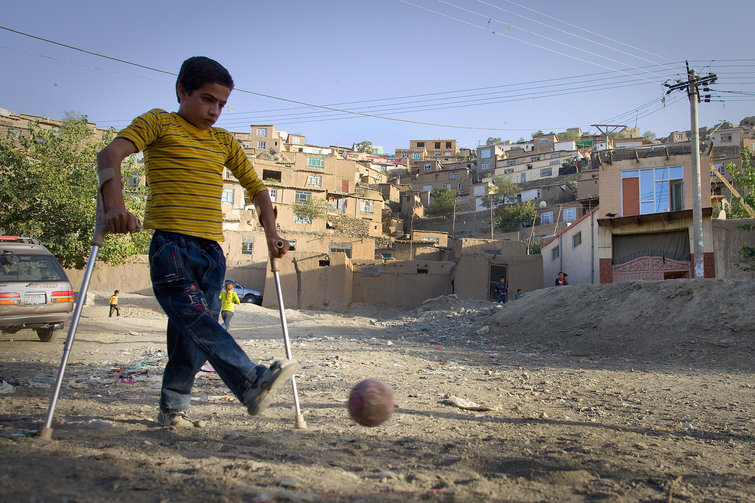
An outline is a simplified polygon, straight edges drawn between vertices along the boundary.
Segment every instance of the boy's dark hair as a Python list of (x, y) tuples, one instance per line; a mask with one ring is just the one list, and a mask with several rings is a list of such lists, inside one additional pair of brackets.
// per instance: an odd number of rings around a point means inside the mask
[(119, 290), (115, 290), (114, 293), (114, 294), (118, 294), (119, 292)]
[(232, 89), (234, 88), (234, 83), (230, 74), (224, 67), (217, 62), (207, 57), (196, 56), (189, 58), (183, 62), (178, 75), (176, 83), (181, 84), (189, 94), (208, 83), (216, 83)]

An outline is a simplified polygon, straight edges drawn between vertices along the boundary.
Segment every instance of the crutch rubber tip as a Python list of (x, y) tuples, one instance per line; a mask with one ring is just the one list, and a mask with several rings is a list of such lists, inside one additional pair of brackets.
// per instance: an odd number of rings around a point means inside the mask
[(303, 417), (304, 416), (300, 414), (296, 416), (295, 428), (298, 429), (307, 429), (307, 425)]
[(42, 427), (40, 430), (39, 435), (38, 435), (40, 439), (45, 440), (52, 440), (52, 428), (48, 427)]

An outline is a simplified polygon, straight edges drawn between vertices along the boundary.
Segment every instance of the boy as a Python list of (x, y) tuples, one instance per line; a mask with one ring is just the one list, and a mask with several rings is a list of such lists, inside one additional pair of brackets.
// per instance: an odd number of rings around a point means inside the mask
[(497, 297), (498, 304), (506, 303), (508, 294), (508, 288), (506, 285), (504, 276), (499, 278), (499, 283), (495, 286), (494, 291)]
[(114, 310), (119, 318), (120, 314), (120, 310), (118, 304), (118, 300), (119, 290), (115, 290), (113, 295), (109, 298), (109, 317), (112, 317)]
[(234, 286), (232, 282), (229, 281), (225, 283), (225, 290), (221, 293), (219, 297), (221, 301), (221, 316), (223, 320), (223, 327), (226, 331), (230, 331), (230, 322), (234, 314), (235, 304), (240, 304), (240, 300), (237, 294), (234, 290)]
[[(143, 227), (155, 230), (149, 252), (150, 274), (155, 296), (168, 317), (167, 336), (168, 361), (164, 371), (157, 421), (168, 427), (188, 427), (192, 424), (187, 415), (195, 376), (207, 359), (224, 382), (253, 416), (270, 405), (274, 395), (295, 372), (297, 364), (288, 360), (274, 362), (270, 367), (255, 365), (218, 321), (219, 295), (225, 274), (225, 257), (217, 241), (223, 241), (221, 199), (224, 166), (229, 169), (247, 191), (255, 206), (264, 229), (271, 256), (280, 258), (290, 245), (278, 235), (270, 196), (237, 141), (227, 131), (214, 127), (234, 85), (229, 72), (218, 63), (206, 57), (191, 57), (183, 63), (176, 82), (176, 92), (179, 104), (177, 114), (154, 109), (138, 117), (97, 155), (106, 222), (111, 233), (139, 232), (137, 218), (126, 210), (123, 197), (120, 167), (122, 160), (143, 149), (149, 190)], [(275, 246), (280, 240), (285, 246), (280, 250)]]

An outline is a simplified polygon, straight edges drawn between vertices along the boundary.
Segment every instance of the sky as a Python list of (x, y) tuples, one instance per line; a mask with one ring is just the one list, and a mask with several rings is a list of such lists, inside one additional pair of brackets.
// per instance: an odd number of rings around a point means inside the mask
[(3, 0), (0, 4), (0, 109), (58, 119), (71, 112), (83, 115), (102, 128), (124, 128), (136, 116), (154, 107), (176, 112), (175, 77), (183, 60), (200, 54), (217, 60), (231, 72), (236, 86), (217, 126), (233, 131), (249, 132), (251, 124), (272, 124), (279, 130), (304, 135), (308, 144), (347, 146), (366, 140), (383, 147), (387, 155), (409, 146), (410, 140), (456, 139), (459, 147), (475, 148), (491, 137), (517, 141), (539, 130), (559, 133), (571, 127), (598, 134), (595, 124), (628, 125), (663, 138), (673, 131), (690, 129), (690, 104), (685, 91), (668, 91), (668, 86), (687, 79), (685, 60), (701, 76), (715, 73), (719, 80), (710, 86), (711, 102), (699, 104), (699, 126), (710, 126), (755, 115), (755, 58), (749, 36), (755, 7), (751, 0), (730, 0), (720, 3), (636, 1), (630, 2), (543, 0), (293, 0), (287, 2), (163, 0), (121, 2), (38, 0)]

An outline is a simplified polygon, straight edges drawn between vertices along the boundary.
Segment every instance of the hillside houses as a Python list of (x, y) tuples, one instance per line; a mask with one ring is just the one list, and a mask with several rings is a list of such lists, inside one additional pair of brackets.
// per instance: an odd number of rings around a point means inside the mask
[[(342, 310), (349, 302), (369, 300), (369, 285), (411, 291), (421, 276), (422, 292), (451, 293), (478, 298), (491, 298), (491, 289), (503, 274), (512, 288), (528, 290), (551, 285), (556, 272), (568, 269), (571, 284), (613, 281), (637, 277), (630, 271), (643, 261), (653, 263), (657, 255), (676, 268), (661, 270), (661, 277), (691, 277), (691, 149), (688, 132), (674, 132), (663, 140), (648, 140), (629, 128), (627, 137), (588, 136), (576, 128), (563, 133), (538, 134), (525, 141), (482, 145), (472, 149), (459, 148), (455, 139), (411, 139), (392, 156), (354, 151), (351, 147), (310, 145), (303, 134), (281, 131), (271, 124), (261, 124), (233, 134), (267, 186), (277, 213), (281, 234), (292, 242), (290, 281), (297, 283), (290, 306)], [(262, 291), (269, 283), (266, 241), (253, 206), (237, 180), (227, 169), (223, 176), (222, 206), (226, 241), (222, 243), (232, 277)], [(726, 163), (741, 164), (742, 147), (755, 143), (751, 117), (738, 126), (726, 123), (701, 131), (705, 234), (714, 235), (712, 199), (730, 198), (727, 186), (709, 175), (713, 165), (725, 176)], [(518, 185), (518, 192), (501, 204), (534, 203), (537, 216), (513, 232), (502, 232), (495, 226), (495, 208), (486, 203), (502, 178)], [(54, 128), (58, 121), (0, 110), (0, 134), (23, 135), (33, 121)], [(460, 203), (451, 216), (427, 217), (435, 191), (442, 188), (455, 192)], [(639, 238), (652, 243), (654, 252), (670, 249), (652, 241), (661, 235), (676, 236), (674, 253), (645, 256)], [(715, 241), (710, 239), (705, 248), (705, 276), (716, 277), (720, 271)], [(380, 292), (381, 303), (400, 298), (405, 305), (421, 303), (420, 293), (397, 296)], [(664, 172), (651, 186), (666, 188), (646, 198), (647, 176)], [(320, 292), (302, 289), (302, 278), (316, 278)], [(312, 216), (296, 212), (303, 205), (321, 209)], [(100, 138), (112, 133), (92, 126)]]

